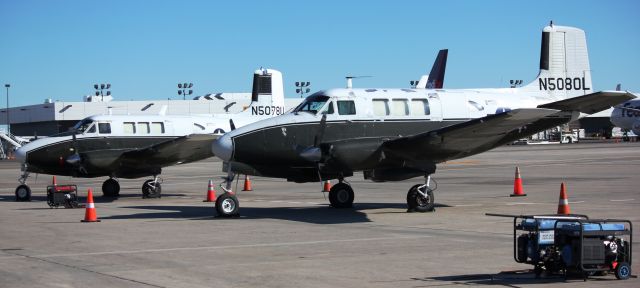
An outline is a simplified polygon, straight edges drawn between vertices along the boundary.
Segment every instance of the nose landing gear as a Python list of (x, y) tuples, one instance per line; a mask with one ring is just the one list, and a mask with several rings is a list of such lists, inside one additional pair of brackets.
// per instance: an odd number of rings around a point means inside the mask
[(144, 182), (142, 186), (142, 192), (143, 196), (142, 197), (143, 199), (150, 198), (161, 198), (161, 178), (160, 178), (156, 175), (155, 174), (154, 179), (150, 179)]
[(431, 180), (431, 176), (426, 174), (425, 179), (425, 184), (416, 184), (408, 191), (407, 196), (407, 202), (408, 208), (407, 212), (428, 212), (435, 211), (434, 193), (433, 192), (435, 189), (430, 188)]

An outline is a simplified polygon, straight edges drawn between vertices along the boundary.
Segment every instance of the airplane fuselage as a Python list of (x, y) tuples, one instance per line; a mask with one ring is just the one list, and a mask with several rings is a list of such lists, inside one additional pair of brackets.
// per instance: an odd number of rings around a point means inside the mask
[[(460, 90), (386, 89), (336, 89), (318, 92), (303, 102), (318, 102), (309, 104), (311, 108), (296, 108), (297, 111), (249, 125), (232, 132), (217, 141), (233, 146), (233, 155), (219, 155), (225, 160), (231, 160), (233, 169), (241, 173), (284, 178), (297, 182), (318, 181), (318, 166), (301, 155), (304, 150), (314, 146), (315, 139), (322, 132), (322, 142), (331, 144), (319, 145), (323, 155), (332, 155), (330, 162), (324, 162), (320, 170), (329, 178), (337, 177), (338, 172), (348, 177), (353, 171), (399, 167), (413, 167), (432, 164), (466, 156), (482, 151), (469, 151), (465, 154), (456, 153), (451, 155), (430, 153), (426, 147), (420, 159), (415, 159), (416, 163), (396, 163), (387, 159), (379, 159), (378, 149), (383, 142), (402, 137), (406, 137), (518, 108), (533, 108), (540, 104), (548, 102), (520, 88)], [(572, 115), (565, 115), (536, 124), (551, 127), (567, 121)], [(321, 132), (321, 117), (326, 113), (326, 128)], [(514, 141), (523, 135), (513, 135)], [(416, 175), (421, 174), (417, 168)], [(410, 173), (412, 168), (407, 168)]]

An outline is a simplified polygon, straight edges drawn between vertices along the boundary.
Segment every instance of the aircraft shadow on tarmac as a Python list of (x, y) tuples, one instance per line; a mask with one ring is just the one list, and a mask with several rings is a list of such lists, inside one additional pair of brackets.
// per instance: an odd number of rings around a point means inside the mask
[[(302, 207), (242, 207), (240, 210), (240, 217), (234, 218), (234, 220), (269, 219), (276, 219), (309, 223), (316, 224), (335, 224), (354, 223), (371, 222), (363, 211), (364, 210), (387, 208), (393, 208), (406, 209), (406, 204), (394, 203), (356, 203), (353, 209), (336, 209), (326, 206)], [(229, 219), (215, 217), (216, 213), (212, 203), (211, 206), (127, 206), (122, 208), (151, 210), (155, 210), (158, 212), (146, 212), (124, 215), (115, 215), (99, 218), (104, 220), (113, 219), (165, 219), (170, 218), (175, 219), (208, 220), (214, 219), (219, 220)], [(406, 213), (404, 210), (390, 213)]]
[[(488, 285), (495, 286), (518, 287), (523, 284), (532, 285), (538, 284), (545, 285), (556, 283), (572, 282), (576, 281), (583, 282), (584, 280), (583, 275), (574, 275), (570, 274), (566, 279), (561, 275), (542, 276), (541, 278), (535, 278), (533, 270), (527, 269), (528, 270), (506, 271), (494, 274), (471, 274), (443, 276), (416, 278), (411, 278), (411, 280), (429, 283), (426, 286), (459, 285)], [(597, 281), (603, 283), (602, 281), (619, 281), (612, 275), (606, 276), (590, 276), (587, 281)]]

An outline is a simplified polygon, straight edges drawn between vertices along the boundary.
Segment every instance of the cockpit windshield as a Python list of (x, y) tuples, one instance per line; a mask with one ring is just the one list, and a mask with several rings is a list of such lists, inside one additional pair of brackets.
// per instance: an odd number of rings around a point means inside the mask
[(301, 112), (309, 112), (315, 114), (323, 107), (330, 98), (330, 97), (322, 95), (313, 95), (309, 96), (300, 104), (293, 110), (294, 113)]
[(96, 129), (93, 120), (89, 119), (84, 119), (75, 125), (73, 130), (75, 130), (77, 134), (82, 134), (86, 132), (91, 133), (95, 132)]

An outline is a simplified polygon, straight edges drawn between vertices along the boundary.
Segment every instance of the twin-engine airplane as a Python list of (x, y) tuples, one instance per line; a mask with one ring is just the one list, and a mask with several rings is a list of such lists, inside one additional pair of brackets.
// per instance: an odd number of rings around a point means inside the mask
[[(281, 178), (296, 182), (310, 182), (337, 178), (339, 182), (330, 189), (329, 198), (331, 206), (338, 208), (351, 207), (354, 200), (353, 188), (344, 180), (357, 171), (363, 171), (365, 179), (376, 181), (398, 181), (424, 175), (425, 181), (410, 188), (406, 198), (409, 210), (421, 212), (432, 211), (434, 207), (434, 194), (429, 182), (436, 169), (436, 164), (477, 154), (530, 135), (605, 109), (633, 98), (631, 94), (623, 92), (593, 92), (585, 32), (576, 28), (551, 25), (543, 28), (539, 75), (533, 82), (523, 87), (490, 89), (335, 89), (320, 91), (310, 96), (290, 113), (251, 124), (229, 132), (213, 142), (212, 152), (226, 162), (225, 168), (229, 173), (225, 189), (229, 190), (235, 173)], [(237, 215), (239, 207), (237, 198), (231, 192), (221, 194), (215, 207), (221, 216)]]
[(127, 115), (100, 115), (87, 117), (79, 122), (71, 131), (33, 141), (16, 150), (16, 158), (22, 162), (22, 175), (19, 180), (21, 184), (15, 189), (16, 200), (27, 201), (31, 196), (31, 189), (25, 184), (30, 173), (38, 173), (88, 178), (109, 176), (102, 186), (103, 196), (119, 196), (120, 186), (116, 178), (136, 178), (154, 176), (142, 185), (143, 198), (156, 198), (161, 196), (161, 182), (159, 176), (163, 167), (197, 161), (213, 156), (210, 147), (212, 141), (227, 131), (263, 119), (285, 113), (282, 75), (279, 71), (271, 69), (259, 69), (254, 72), (253, 79), (252, 102), (243, 112), (232, 114), (224, 114), (193, 116), (177, 115)]

